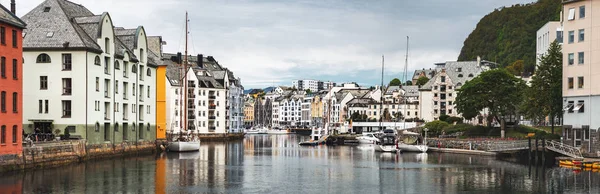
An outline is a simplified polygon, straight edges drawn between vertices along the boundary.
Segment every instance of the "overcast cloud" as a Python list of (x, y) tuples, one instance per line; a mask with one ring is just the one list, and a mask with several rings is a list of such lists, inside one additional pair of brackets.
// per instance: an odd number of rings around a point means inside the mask
[[(533, 0), (426, 0), (416, 1), (394, 0), (293, 0), (131, 0), (71, 0), (76, 3), (82, 4), (95, 13), (109, 12), (115, 25), (127, 28), (134, 28), (140, 25), (144, 26), (149, 35), (161, 35), (166, 42), (165, 51), (173, 53), (184, 50), (184, 19), (186, 9), (189, 13), (191, 29), (190, 52), (213, 56), (223, 65), (231, 69), (239, 77), (246, 88), (261, 87), (280, 84), (290, 85), (292, 79), (316, 79), (343, 82), (354, 81), (364, 85), (380, 84), (381, 66), (381, 56), (385, 55), (386, 83), (393, 77), (402, 77), (406, 48), (406, 36), (410, 36), (409, 72), (423, 68), (433, 68), (433, 63), (456, 60), (465, 39), (475, 27), (480, 18), (499, 7), (520, 3), (527, 3)], [(22, 16), (44, 0), (17, 0), (17, 15)], [(0, 0), (3, 5), (9, 7), (10, 0)]]

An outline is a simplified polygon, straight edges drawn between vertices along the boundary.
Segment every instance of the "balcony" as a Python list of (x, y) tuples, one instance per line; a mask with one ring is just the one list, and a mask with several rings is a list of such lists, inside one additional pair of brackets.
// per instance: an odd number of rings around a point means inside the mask
[(226, 106), (226, 109), (229, 110), (230, 108), (230, 106)]
[(212, 126), (207, 127), (210, 128), (208, 129), (212, 131), (216, 130), (216, 127)]
[(189, 125), (188, 128), (188, 130), (195, 130), (196, 128), (196, 126), (194, 125)]
[(208, 99), (212, 99), (212, 100), (216, 99), (216, 96), (209, 96)]
[(196, 118), (196, 116), (194, 115), (189, 115), (188, 118), (188, 120), (195, 120)]
[(214, 116), (208, 116), (209, 120), (215, 120), (216, 118), (216, 116), (212, 115)]
[(193, 87), (191, 88), (196, 87), (196, 84), (194, 83), (188, 83), (187, 87), (188, 86), (189, 87)]
[(188, 105), (187, 108), (190, 109), (194, 109), (197, 107), (194, 105)]
[(196, 95), (194, 94), (188, 94), (188, 98), (191, 99), (195, 99)]
[(209, 108), (209, 110), (213, 110), (216, 109), (216, 105), (210, 105)]

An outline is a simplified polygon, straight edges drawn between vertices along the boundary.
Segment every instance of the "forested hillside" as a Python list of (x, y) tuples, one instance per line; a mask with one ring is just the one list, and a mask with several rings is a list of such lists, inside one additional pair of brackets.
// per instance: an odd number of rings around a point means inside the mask
[(539, 28), (549, 21), (558, 21), (561, 8), (561, 0), (539, 0), (538, 2), (524, 5), (520, 4), (496, 9), (481, 19), (474, 30), (465, 41), (460, 54), (458, 60), (473, 60), (480, 56), (486, 60), (498, 62), (503, 67), (510, 65), (518, 60), (523, 60), (526, 72), (532, 72), (535, 66), (536, 38), (536, 33)]

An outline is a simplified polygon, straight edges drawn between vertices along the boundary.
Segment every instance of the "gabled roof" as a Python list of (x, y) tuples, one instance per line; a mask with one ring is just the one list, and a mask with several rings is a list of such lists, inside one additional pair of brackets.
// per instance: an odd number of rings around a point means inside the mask
[(94, 18), (94, 14), (86, 8), (81, 5), (65, 0), (46, 0), (21, 18), (28, 24), (28, 28), (24, 30), (23, 48), (26, 50), (64, 49), (66, 47), (73, 49), (83, 49), (98, 52), (102, 52), (101, 48), (91, 36), (80, 26), (76, 22), (76, 18), (83, 17), (79, 22), (91, 22)]
[[(463, 84), (467, 81), (472, 79), (480, 74), (487, 69), (488, 65), (486, 61), (479, 63), (476, 61), (448, 61), (448, 62), (436, 64), (438, 72), (445, 71), (449, 79), (455, 84)], [(434, 84), (436, 79), (440, 76), (441, 73), (438, 73), (424, 85), (421, 88), (421, 90), (430, 90)]]
[(0, 23), (6, 23), (13, 26), (23, 29), (26, 27), (26, 23), (24, 22), (5, 7), (0, 4)]
[(418, 86), (404, 86), (401, 88), (405, 91), (404, 96), (407, 97), (418, 97), (419, 95), (419, 90)]

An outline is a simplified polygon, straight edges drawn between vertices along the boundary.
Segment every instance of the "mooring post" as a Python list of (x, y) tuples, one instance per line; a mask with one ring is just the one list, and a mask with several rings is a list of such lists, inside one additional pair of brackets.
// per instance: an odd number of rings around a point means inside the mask
[(530, 165), (531, 163), (532, 158), (531, 151), (532, 153), (531, 141), (531, 137), (528, 137), (528, 149), (529, 147), (528, 152), (528, 159)]
[(542, 137), (542, 165), (545, 165), (545, 151), (546, 153), (545, 144), (545, 139), (546, 138)]
[(535, 140), (535, 164), (537, 167), (538, 159), (538, 145), (539, 147), (538, 142), (538, 138), (536, 135)]

